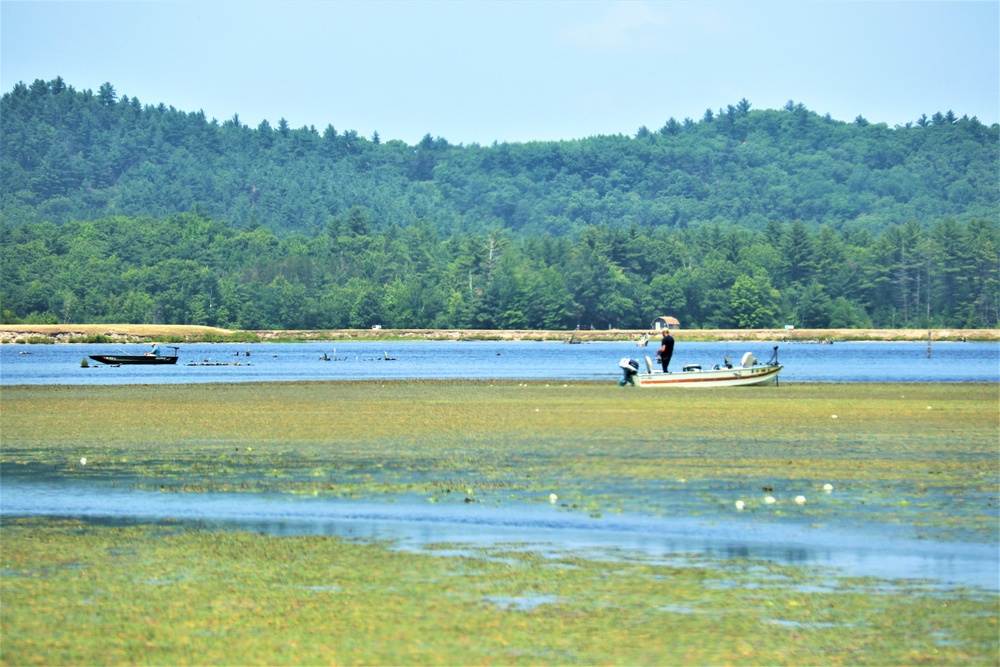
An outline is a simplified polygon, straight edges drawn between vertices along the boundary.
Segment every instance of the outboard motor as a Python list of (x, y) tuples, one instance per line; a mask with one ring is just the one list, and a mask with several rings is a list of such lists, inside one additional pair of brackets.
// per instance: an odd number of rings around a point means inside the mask
[(619, 382), (619, 386), (625, 386), (626, 384), (630, 384), (634, 386), (634, 376), (639, 372), (639, 362), (633, 359), (627, 357), (621, 359), (619, 363), (620, 368), (623, 370), (623, 378)]

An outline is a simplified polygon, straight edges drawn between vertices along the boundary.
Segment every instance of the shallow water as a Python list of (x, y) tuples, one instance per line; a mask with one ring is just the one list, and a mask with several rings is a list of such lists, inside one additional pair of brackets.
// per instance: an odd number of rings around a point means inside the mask
[[(641, 348), (630, 342), (599, 342), (574, 345), (551, 342), (471, 342), (412, 341), (404, 342), (373, 342), (221, 344), (180, 344), (178, 365), (109, 367), (90, 360), (88, 368), (81, 368), (81, 361), (93, 354), (142, 354), (149, 346), (134, 344), (110, 344), (0, 345), (0, 386), (32, 384), (139, 384), (272, 381), (430, 379), (531, 379), (616, 381), (620, 376), (618, 361), (623, 357), (656, 357), (656, 342)], [(929, 359), (926, 343), (839, 343), (835, 344), (731, 343), (680, 343), (675, 350), (671, 370), (693, 362), (708, 368), (726, 359), (736, 364), (749, 350), (760, 362), (768, 361), (777, 345), (783, 382), (1000, 382), (1000, 343), (933, 343)]]
[(790, 522), (776, 523), (761, 520), (751, 512), (708, 518), (649, 516), (633, 512), (590, 518), (557, 505), (512, 504), (500, 506), (461, 502), (429, 504), (421, 498), (398, 496), (393, 502), (258, 494), (187, 494), (137, 491), (63, 482), (43, 482), (6, 478), (0, 492), (0, 505), (4, 517), (25, 516), (73, 517), (98, 522), (189, 522), (282, 535), (319, 534), (349, 538), (398, 540), (404, 549), (438, 543), (486, 545), (515, 542), (576, 553), (624, 550), (652, 556), (693, 555), (725, 559), (763, 559), (781, 564), (822, 566), (847, 576), (929, 580), (937, 584), (977, 587), (992, 591), (1000, 590), (1000, 553), (996, 545), (910, 539), (901, 535), (902, 529), (861, 522), (850, 529)]
[[(678, 508), (675, 517), (655, 517), (632, 511), (593, 518), (560, 506), (517, 501), (500, 504), (449, 502), (430, 504), (422, 498), (398, 496), (394, 502), (258, 494), (160, 493), (15, 474), (8, 468), (0, 486), (0, 515), (74, 517), (103, 522), (157, 522), (173, 520), (279, 534), (324, 534), (352, 538), (398, 540), (403, 548), (442, 542), (485, 544), (519, 542), (561, 550), (623, 550), (656, 556), (687, 554), (719, 558), (765, 559), (780, 563), (831, 567), (843, 575), (911, 579), (1000, 590), (1000, 548), (995, 544), (914, 539), (914, 531), (857, 517), (817, 527), (804, 520), (771, 521), (755, 511), (694, 517)], [(656, 344), (640, 349), (634, 343), (422, 342), (387, 343), (285, 343), (180, 345), (180, 362), (175, 366), (80, 366), (88, 354), (145, 352), (147, 345), (0, 345), (0, 386), (59, 384), (140, 384), (335, 380), (454, 379), (597, 380), (617, 383), (619, 358), (655, 356)], [(709, 366), (728, 358), (737, 363), (746, 350), (766, 362), (777, 344), (784, 382), (1000, 382), (1000, 345), (993, 343), (934, 343), (928, 359), (926, 343), (839, 343), (832, 345), (760, 343), (678, 343), (671, 369), (693, 362)]]

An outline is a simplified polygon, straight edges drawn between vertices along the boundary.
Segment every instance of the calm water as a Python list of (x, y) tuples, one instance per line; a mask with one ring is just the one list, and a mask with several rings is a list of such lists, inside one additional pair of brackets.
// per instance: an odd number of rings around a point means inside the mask
[(204, 527), (235, 528), (281, 535), (316, 534), (356, 539), (393, 539), (408, 549), (434, 543), (476, 544), (531, 543), (536, 549), (599, 554), (610, 548), (655, 556), (697, 555), (725, 559), (764, 559), (784, 564), (820, 566), (851, 576), (930, 580), (951, 585), (1000, 590), (1000, 553), (995, 545), (913, 539), (906, 528), (859, 522), (848, 530), (843, 527), (815, 527), (803, 520), (761, 521), (750, 512), (708, 517), (657, 517), (628, 513), (594, 519), (555, 505), (515, 504), (493, 505), (456, 503), (430, 504), (420, 498), (400, 497), (395, 502), (330, 498), (309, 498), (261, 494), (175, 494), (89, 486), (78, 482), (32, 481), (16, 478), (5, 480), (0, 495), (3, 516), (44, 516), (75, 517), (104, 523), (176, 521), (195, 522)]
[[(502, 506), (428, 504), (417, 498), (400, 498), (395, 502), (293, 497), (256, 494), (159, 494), (56, 478), (41, 480), (0, 471), (0, 513), (4, 516), (67, 516), (102, 522), (178, 520), (279, 534), (325, 534), (355, 538), (398, 539), (404, 547), (439, 542), (483, 543), (520, 542), (551, 549), (624, 549), (652, 555), (697, 554), (714, 558), (761, 558), (783, 563), (829, 566), (849, 575), (928, 579), (952, 585), (968, 585), (1000, 590), (1000, 550), (996, 545), (914, 539), (909, 531), (860, 518), (835, 526), (815, 527), (794, 521), (767, 522), (750, 513), (709, 517), (651, 517), (627, 513), (597, 520), (559, 508), (512, 501)], [(0, 345), (0, 386), (51, 384), (129, 384), (386, 379), (494, 379), (619, 380), (619, 358), (655, 356), (656, 344), (640, 349), (634, 343), (422, 342), (389, 343), (181, 344), (177, 366), (80, 366), (89, 354), (145, 353), (147, 345)], [(929, 359), (926, 343), (838, 343), (833, 345), (758, 343), (677, 343), (671, 369), (690, 363), (712, 366), (727, 357), (736, 364), (747, 350), (766, 363), (777, 344), (783, 382), (1000, 382), (1000, 343), (933, 343)]]
[[(178, 346), (180, 359), (176, 366), (132, 366), (110, 367), (89, 360), (90, 368), (81, 368), (81, 361), (92, 354), (141, 354), (149, 350), (147, 345), (112, 344), (0, 345), (0, 385), (45, 384), (95, 384), (392, 379), (433, 379), (485, 378), (496, 379), (617, 380), (620, 373), (616, 363), (623, 357), (655, 357), (656, 343), (642, 349), (628, 342), (602, 342), (573, 345), (538, 342), (419, 342), (379, 343), (344, 342), (332, 343), (191, 344)], [(833, 345), (760, 343), (678, 343), (670, 368), (679, 370), (686, 363), (700, 363), (704, 367), (722, 363), (727, 356), (736, 364), (747, 350), (766, 363), (777, 344), (780, 362), (785, 366), (780, 379), (785, 382), (1000, 382), (1000, 343), (933, 343), (929, 359), (926, 343), (838, 343)], [(386, 362), (385, 354), (396, 360)], [(331, 361), (320, 360), (324, 353)]]

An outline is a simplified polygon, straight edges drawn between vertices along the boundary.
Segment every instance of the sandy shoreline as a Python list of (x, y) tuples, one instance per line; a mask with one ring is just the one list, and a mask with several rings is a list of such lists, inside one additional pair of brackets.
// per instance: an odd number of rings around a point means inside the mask
[[(455, 341), (459, 340), (580, 342), (640, 340), (643, 336), (658, 337), (660, 333), (643, 330), (593, 330), (587, 331), (501, 330), (355, 329), (321, 330), (262, 330), (248, 331), (189, 325), (48, 324), (44, 325), (0, 325), (0, 343), (148, 342), (153, 341), (197, 342), (312, 341), (436, 340)], [(929, 334), (932, 341), (1000, 342), (1000, 329), (834, 329), (684, 330), (673, 331), (675, 339), (691, 341), (760, 341), (787, 340), (798, 342), (871, 341), (926, 341)]]

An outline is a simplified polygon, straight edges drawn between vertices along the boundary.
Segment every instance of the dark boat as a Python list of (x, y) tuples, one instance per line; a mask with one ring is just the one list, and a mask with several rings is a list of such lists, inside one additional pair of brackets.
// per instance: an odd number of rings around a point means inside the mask
[(109, 365), (147, 365), (176, 364), (178, 359), (177, 352), (177, 347), (170, 346), (174, 353), (168, 356), (147, 354), (143, 355), (125, 355), (121, 354), (89, 355), (90, 358), (98, 362)]

